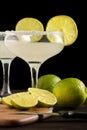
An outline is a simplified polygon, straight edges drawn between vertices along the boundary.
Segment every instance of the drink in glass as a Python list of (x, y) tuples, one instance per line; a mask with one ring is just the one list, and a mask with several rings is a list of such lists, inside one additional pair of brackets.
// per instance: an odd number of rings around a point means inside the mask
[(9, 78), (10, 64), (11, 60), (14, 56), (14, 54), (9, 51), (9, 50), (5, 45), (4, 40), (5, 36), (5, 32), (0, 32), (0, 59), (2, 63), (3, 73), (3, 84), (0, 95), (1, 97), (11, 94), (11, 92), (9, 84)]
[[(64, 47), (63, 33), (59, 31), (60, 32), (54, 32), (38, 31), (6, 31), (5, 44), (6, 46), (11, 52), (17, 56), (18, 56), (23, 59), (28, 63), (29, 63), (30, 68), (31, 72), (32, 86), (33, 87), (37, 87), (38, 77), (38, 72), (41, 64), (48, 59), (56, 55), (62, 51)], [(50, 40), (48, 38), (51, 36), (54, 40), (54, 42), (50, 42)], [(33, 68), (35, 71), (35, 75), (33, 75)]]

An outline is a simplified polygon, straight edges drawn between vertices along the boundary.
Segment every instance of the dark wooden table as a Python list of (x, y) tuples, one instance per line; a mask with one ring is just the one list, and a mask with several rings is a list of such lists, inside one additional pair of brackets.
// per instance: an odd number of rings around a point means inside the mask
[(0, 130), (16, 130), (14, 129), (19, 130), (84, 130), (82, 129), (86, 130), (87, 128), (87, 120), (83, 119), (65, 119), (61, 117), (49, 117), (49, 118), (42, 121), (40, 121), (27, 125), (15, 127), (0, 127)]
[[(83, 117), (77, 117), (79, 116), (73, 117), (69, 117), (55, 116), (51, 116), (43, 120), (39, 120), (36, 122), (26, 125), (11, 127), (0, 127), (0, 130), (16, 130), (14, 129), (19, 130), (84, 130), (82, 129), (86, 130), (87, 128), (87, 118), (86, 116), (82, 118)], [(87, 110), (87, 101), (77, 109), (74, 111), (86, 112)], [(58, 112), (58, 111), (62, 109), (57, 106), (55, 106), (54, 111)]]

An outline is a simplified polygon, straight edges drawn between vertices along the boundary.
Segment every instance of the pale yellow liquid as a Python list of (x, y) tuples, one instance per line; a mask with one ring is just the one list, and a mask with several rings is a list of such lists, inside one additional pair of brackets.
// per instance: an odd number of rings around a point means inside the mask
[(6, 43), (5, 43), (9, 50), (15, 54), (17, 56), (18, 56), (23, 59), (27, 61), (36, 62), (42, 62), (55, 55), (59, 53), (63, 48), (63, 44), (61, 43), (57, 43), (41, 42), (37, 42), (31, 43), (27, 42), (15, 41), (6, 41)]
[(14, 55), (5, 45), (4, 41), (0, 41), (0, 59), (7, 59), (5, 58), (9, 59), (14, 57)]

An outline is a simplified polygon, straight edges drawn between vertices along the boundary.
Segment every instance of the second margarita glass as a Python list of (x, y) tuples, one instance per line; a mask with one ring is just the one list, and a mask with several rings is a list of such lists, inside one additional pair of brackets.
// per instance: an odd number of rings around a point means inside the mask
[[(59, 31), (55, 32), (37, 31), (6, 31), (5, 33), (6, 35), (5, 40), (5, 44), (6, 46), (12, 53), (26, 61), (29, 65), (31, 72), (31, 81), (32, 79), (31, 84), (32, 82), (31, 86), (33, 87), (37, 87), (38, 83), (38, 77), (39, 69), (42, 63), (48, 59), (56, 55), (62, 51), (64, 47), (64, 39), (63, 32)], [(35, 73), (33, 73), (33, 70), (35, 70)]]

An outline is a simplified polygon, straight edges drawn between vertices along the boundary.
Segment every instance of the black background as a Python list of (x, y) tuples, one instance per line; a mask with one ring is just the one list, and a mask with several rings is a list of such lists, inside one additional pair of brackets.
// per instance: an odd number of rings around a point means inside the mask
[[(62, 78), (71, 77), (76, 77), (80, 79), (87, 85), (87, 66), (86, 57), (87, 53), (86, 46), (86, 34), (85, 36), (86, 27), (85, 22), (86, 24), (86, 16), (85, 3), (82, 3), (85, 1), (67, 0), (42, 0), (41, 1), (35, 0), (37, 1), (31, 0), (33, 1), (2, 1), (0, 4), (1, 4), (0, 13), (0, 29), (1, 31), (10, 30), (14, 30), (15, 28), (15, 26), (18, 21), (19, 20), (25, 17), (33, 17), (39, 19), (43, 24), (45, 28), (46, 26), (46, 24), (50, 18), (54, 16), (64, 14), (62, 15), (67, 15), (71, 17), (76, 21), (78, 29), (78, 37), (73, 45), (65, 47), (63, 51), (59, 54), (51, 58), (43, 63), (41, 67), (39, 72), (39, 76), (50, 73), (55, 74)], [(11, 90), (13, 88), (26, 88), (30, 86), (30, 70), (27, 64), (21, 59), (17, 57), (13, 60), (13, 61), (11, 65), (10, 77), (11, 81), (10, 79)], [(0, 70), (0, 71), (2, 75), (2, 67)], [(2, 85), (2, 81), (0, 78), (0, 82)]]

